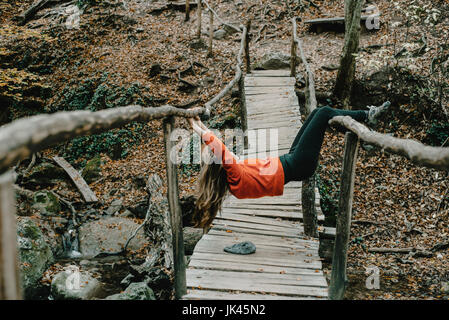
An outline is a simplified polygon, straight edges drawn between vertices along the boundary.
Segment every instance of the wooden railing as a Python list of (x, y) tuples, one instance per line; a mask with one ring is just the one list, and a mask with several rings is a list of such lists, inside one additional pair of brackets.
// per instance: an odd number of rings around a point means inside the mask
[(247, 28), (242, 26), (242, 32), (240, 49), (237, 56), (236, 73), (231, 82), (203, 107), (192, 110), (187, 110), (167, 105), (154, 108), (147, 108), (136, 105), (115, 108), (94, 112), (86, 111), (59, 112), (52, 114), (43, 114), (27, 118), (19, 119), (0, 127), (0, 300), (14, 300), (22, 298), (17, 255), (17, 239), (15, 217), (15, 194), (14, 185), (15, 179), (10, 168), (19, 161), (28, 158), (34, 153), (79, 136), (99, 133), (120, 127), (131, 122), (146, 122), (157, 119), (163, 119), (163, 128), (165, 144), (165, 153), (167, 168), (167, 183), (168, 187), (167, 196), (169, 204), (174, 264), (174, 283), (175, 297), (179, 300), (186, 292), (186, 270), (182, 226), (182, 217), (179, 203), (177, 167), (170, 159), (170, 152), (174, 145), (170, 138), (171, 133), (174, 127), (174, 117), (191, 118), (202, 114), (208, 117), (214, 104), (224, 97), (242, 77), (242, 60), (244, 49), (247, 45)]
[[(317, 108), (317, 103), (315, 91), (315, 83), (313, 74), (306, 59), (301, 40), (297, 36), (297, 29), (296, 18), (292, 18), (292, 28), (293, 26), (291, 45), (291, 70), (290, 74), (292, 77), (296, 77), (296, 70), (298, 57), (297, 54), (298, 49), (299, 49), (301, 60), (306, 73), (305, 82), (305, 107), (302, 113), (307, 118), (313, 110)], [(313, 176), (303, 181), (302, 182), (301, 197), (302, 211), (303, 215), (304, 233), (309, 236), (314, 237), (318, 237), (318, 224), (317, 213), (315, 205), (315, 180), (315, 173)]]
[[(346, 264), (351, 223), (354, 183), (354, 176), (357, 159), (359, 140), (375, 145), (391, 153), (403, 156), (418, 165), (442, 170), (449, 171), (449, 148), (427, 146), (417, 141), (392, 137), (369, 129), (364, 125), (347, 116), (337, 116), (329, 121), (329, 125), (340, 125), (350, 130), (345, 135), (345, 143), (340, 184), (340, 192), (336, 225), (336, 232), (332, 262), (332, 271), (329, 292), (329, 298), (335, 300), (343, 299), (347, 283)], [(299, 47), (306, 74), (306, 88), (305, 92), (306, 102), (306, 108), (311, 112), (316, 105), (313, 75), (307, 62), (299, 39), (296, 34), (296, 19), (293, 19), (291, 76), (296, 76), (296, 51)], [(302, 211), (305, 217), (312, 215), (313, 213)], [(309, 209), (303, 203), (303, 210)], [(308, 228), (315, 228), (315, 225), (309, 225)], [(308, 221), (304, 218), (304, 225)]]

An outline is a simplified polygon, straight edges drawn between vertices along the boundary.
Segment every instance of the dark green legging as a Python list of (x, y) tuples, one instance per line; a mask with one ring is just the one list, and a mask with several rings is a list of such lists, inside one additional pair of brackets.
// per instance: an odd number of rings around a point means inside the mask
[[(367, 111), (357, 110), (358, 111), (336, 109), (327, 106), (314, 109), (302, 126), (293, 143), (288, 154), (280, 156), (280, 160), (284, 169), (285, 183), (292, 181), (301, 181), (311, 177), (316, 169), (321, 148), (324, 138), (325, 133), (329, 120), (335, 116), (349, 116), (356, 120), (361, 122), (367, 120)], [(342, 127), (339, 131), (343, 131)]]

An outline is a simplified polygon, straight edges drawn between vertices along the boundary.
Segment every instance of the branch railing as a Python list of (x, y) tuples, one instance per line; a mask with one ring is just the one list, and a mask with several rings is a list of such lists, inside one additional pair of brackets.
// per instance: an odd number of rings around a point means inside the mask
[(236, 59), (235, 76), (228, 85), (202, 107), (188, 110), (166, 105), (154, 108), (148, 108), (137, 105), (113, 108), (94, 112), (90, 111), (71, 111), (37, 115), (27, 118), (22, 118), (0, 127), (0, 300), (16, 300), (22, 298), (22, 293), (19, 276), (15, 214), (15, 191), (14, 186), (15, 178), (10, 168), (19, 161), (28, 158), (34, 153), (79, 136), (101, 133), (122, 126), (131, 122), (146, 122), (158, 119), (163, 119), (163, 128), (165, 144), (165, 152), (167, 168), (167, 196), (169, 204), (170, 224), (172, 235), (175, 298), (180, 299), (186, 292), (186, 270), (182, 226), (182, 216), (179, 201), (177, 167), (170, 159), (170, 153), (175, 144), (169, 139), (174, 127), (174, 117), (180, 117), (189, 118), (201, 115), (210, 116), (212, 106), (225, 96), (242, 77), (242, 60), (248, 36), (246, 27), (242, 26), (242, 32), (240, 48)]
[[(305, 101), (304, 116), (307, 118), (317, 106), (317, 103), (315, 91), (315, 82), (313, 74), (307, 61), (305, 55), (301, 40), (297, 37), (297, 29), (296, 18), (292, 18), (292, 25), (291, 56), (290, 60), (291, 64), (290, 76), (296, 78), (296, 71), (298, 58), (297, 53), (298, 49), (299, 49), (301, 60), (306, 73), (305, 82)], [(303, 181), (302, 180), (301, 201), (303, 215), (304, 233), (309, 236), (314, 237), (318, 237), (318, 219), (315, 204), (315, 189), (316, 174), (313, 174), (313, 176)]]
[[(338, 116), (330, 119), (329, 124), (342, 126), (349, 130), (345, 135), (345, 143), (340, 184), (340, 192), (336, 225), (336, 231), (332, 262), (332, 271), (329, 290), (329, 298), (335, 300), (343, 299), (347, 284), (347, 258), (351, 221), (355, 172), (359, 142), (361, 140), (379, 147), (385, 151), (405, 157), (417, 165), (442, 170), (449, 171), (449, 147), (436, 147), (428, 146), (414, 140), (397, 138), (371, 130), (361, 123), (348, 116)], [(297, 48), (299, 50), (306, 74), (306, 87), (305, 92), (307, 112), (311, 112), (316, 107), (316, 103), (313, 74), (307, 62), (301, 42), (296, 33), (296, 19), (292, 18), (293, 27), (291, 53), (291, 76), (296, 76), (296, 70)], [(310, 210), (303, 205), (304, 227), (314, 228), (314, 225), (306, 225), (307, 221), (306, 217), (311, 215)]]

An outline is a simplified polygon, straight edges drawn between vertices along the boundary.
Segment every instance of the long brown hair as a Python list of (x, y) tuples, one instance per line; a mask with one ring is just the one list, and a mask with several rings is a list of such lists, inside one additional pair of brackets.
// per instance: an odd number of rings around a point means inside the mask
[[(229, 189), (226, 172), (221, 163), (217, 163), (208, 161), (202, 165), (198, 185), (197, 199), (192, 221), (195, 227), (202, 227), (206, 229), (209, 227), (220, 209)], [(211, 157), (210, 153), (208, 157)]]

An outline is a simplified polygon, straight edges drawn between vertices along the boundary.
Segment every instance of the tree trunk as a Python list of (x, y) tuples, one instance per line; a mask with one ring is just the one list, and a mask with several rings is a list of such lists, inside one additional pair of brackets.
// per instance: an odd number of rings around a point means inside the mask
[(334, 95), (342, 101), (346, 109), (349, 106), (350, 98), (355, 72), (355, 55), (358, 51), (360, 32), (360, 24), (362, 0), (345, 0), (345, 41), (343, 51), (340, 60), (340, 68), (339, 68), (334, 89)]

